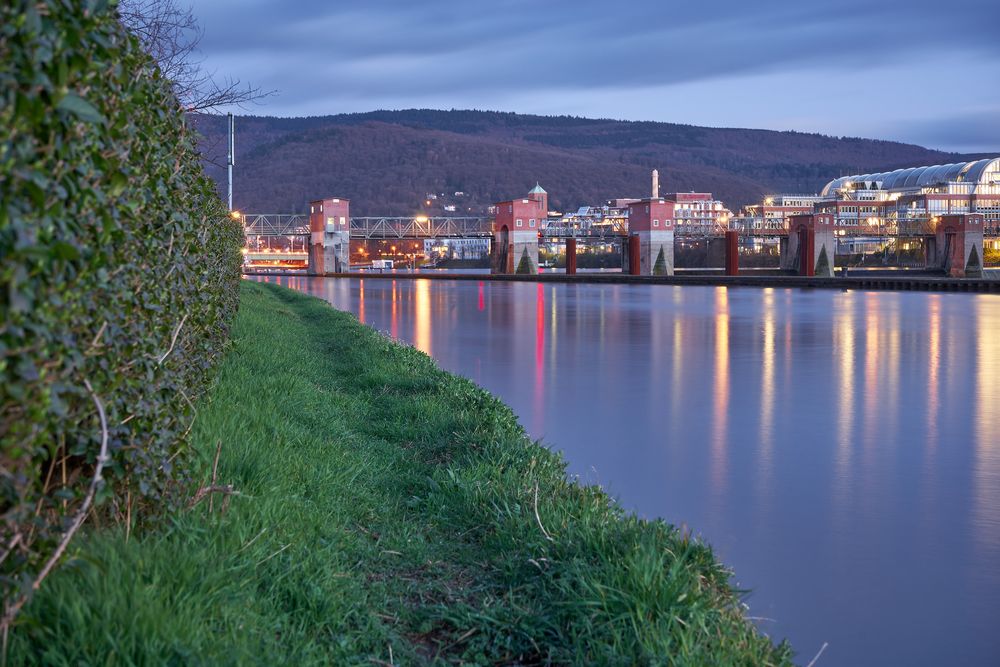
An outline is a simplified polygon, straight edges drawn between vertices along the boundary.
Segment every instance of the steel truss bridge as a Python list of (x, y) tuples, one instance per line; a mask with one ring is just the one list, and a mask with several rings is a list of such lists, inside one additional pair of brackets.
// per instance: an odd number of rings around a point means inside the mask
[[(492, 238), (492, 219), (483, 217), (418, 217), (351, 217), (349, 224), (350, 238), (358, 240), (406, 240), (451, 238)], [(627, 218), (608, 218), (605, 223), (583, 226), (555, 221), (544, 223), (539, 230), (539, 240), (557, 242), (569, 238), (597, 242), (618, 240), (628, 235)], [(245, 236), (272, 237), (310, 236), (309, 220), (306, 214), (249, 214), (241, 214)], [(838, 226), (836, 230), (837, 237), (894, 238), (921, 238), (935, 235), (934, 224), (929, 219), (915, 218), (872, 225), (867, 223), (854, 226)], [(717, 224), (711, 227), (678, 225), (675, 229), (675, 238), (711, 238), (723, 236), (727, 228)], [(738, 231), (742, 237), (774, 237), (787, 236), (788, 230), (784, 228), (741, 225), (735, 219), (729, 229)], [(985, 228), (986, 236), (1000, 236), (1000, 226), (992, 226)]]
[[(350, 238), (361, 240), (388, 240), (454, 238), (492, 238), (492, 222), (490, 218), (474, 217), (419, 217), (351, 217), (349, 224)], [(245, 236), (310, 236), (308, 214), (242, 214)]]

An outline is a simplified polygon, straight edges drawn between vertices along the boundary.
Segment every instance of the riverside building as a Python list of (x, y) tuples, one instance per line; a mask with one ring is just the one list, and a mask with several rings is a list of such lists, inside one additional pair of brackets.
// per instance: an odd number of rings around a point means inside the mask
[(747, 231), (780, 233), (787, 229), (790, 217), (794, 215), (813, 213), (814, 205), (822, 199), (819, 195), (775, 195), (765, 197), (761, 202), (744, 207), (739, 217), (732, 220), (731, 228)]
[(1000, 229), (1000, 157), (967, 162), (907, 168), (888, 172), (839, 177), (828, 183), (821, 192), (821, 199), (815, 205), (815, 213), (833, 213), (837, 234), (906, 234), (926, 232), (938, 216), (949, 214), (979, 213), (983, 215), (985, 234), (997, 234)]
[[(654, 198), (661, 199), (670, 204), (668, 218), (672, 220), (677, 232), (692, 235), (707, 235), (727, 230), (732, 213), (720, 200), (715, 199), (711, 193), (692, 193), (667, 193)], [(595, 233), (601, 230), (624, 232), (627, 228), (630, 206), (642, 200), (631, 198), (619, 198), (610, 200), (604, 206), (585, 206), (550, 223), (551, 228), (575, 229), (585, 233)]]
[(716, 200), (711, 193), (669, 193), (661, 196), (668, 202), (673, 202), (674, 226), (676, 233), (694, 235), (719, 233), (728, 229), (732, 213), (720, 200)]
[(890, 172), (843, 176), (828, 182), (819, 195), (786, 194), (766, 197), (760, 203), (744, 206), (740, 216), (732, 220), (731, 227), (742, 231), (762, 233), (780, 233), (787, 230), (790, 216), (805, 213), (827, 213), (833, 216), (835, 233), (839, 236), (925, 235), (932, 232), (937, 217), (949, 214), (980, 213), (984, 219), (984, 231), (987, 236), (1000, 236), (1000, 156), (975, 161), (898, 169)]

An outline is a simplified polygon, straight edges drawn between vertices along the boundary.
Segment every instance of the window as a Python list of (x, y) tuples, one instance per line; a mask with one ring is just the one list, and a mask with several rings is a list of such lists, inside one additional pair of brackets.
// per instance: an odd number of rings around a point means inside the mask
[(653, 227), (659, 227), (659, 221), (658, 219), (654, 219), (653, 222)]
[(342, 226), (346, 224), (346, 218), (343, 216), (341, 216), (340, 219), (340, 223)]
[(310, 213), (315, 213), (315, 206), (310, 206)]
[(515, 225), (516, 223), (516, 227), (521, 227), (523, 226), (523, 222), (522, 219), (517, 219)]
[(529, 219), (529, 227), (534, 228), (535, 226), (535, 219)]

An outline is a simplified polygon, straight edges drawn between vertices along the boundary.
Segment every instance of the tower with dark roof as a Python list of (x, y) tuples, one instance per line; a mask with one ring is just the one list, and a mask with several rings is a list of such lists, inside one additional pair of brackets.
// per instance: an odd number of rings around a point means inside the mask
[(548, 194), (536, 181), (536, 186), (529, 191), (528, 198), (534, 201), (539, 202), (541, 211), (541, 219), (545, 219), (548, 212)]

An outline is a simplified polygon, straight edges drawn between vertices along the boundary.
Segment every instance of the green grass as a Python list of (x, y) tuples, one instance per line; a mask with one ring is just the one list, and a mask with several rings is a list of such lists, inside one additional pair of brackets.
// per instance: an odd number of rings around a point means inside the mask
[(195, 425), (195, 444), (208, 461), (222, 442), (219, 480), (240, 490), (224, 515), (204, 503), (126, 541), (122, 528), (92, 529), (28, 607), (11, 639), (10, 664), (105, 665), (390, 664), (422, 664), (607, 664), (748, 665), (791, 664), (788, 645), (775, 646), (751, 626), (726, 572), (706, 546), (661, 522), (645, 522), (624, 514), (600, 490), (567, 482), (561, 458), (529, 440), (506, 405), (468, 381), (441, 371), (423, 353), (394, 343), (320, 301), (278, 287), (246, 283), (231, 349)]

